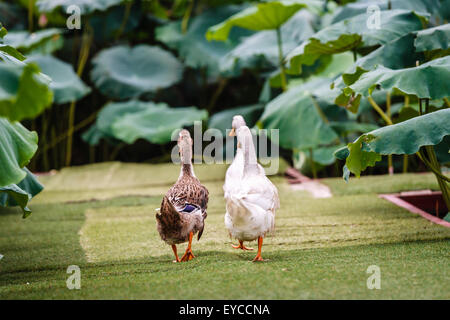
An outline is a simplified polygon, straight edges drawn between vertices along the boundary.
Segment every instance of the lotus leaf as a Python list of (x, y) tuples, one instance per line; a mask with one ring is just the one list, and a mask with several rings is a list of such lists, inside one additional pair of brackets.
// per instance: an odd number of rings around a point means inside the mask
[(103, 50), (93, 59), (93, 69), (91, 73), (91, 79), (99, 90), (108, 97), (120, 99), (135, 98), (139, 97), (143, 93), (153, 92), (159, 89), (168, 87), (178, 82), (182, 77), (183, 67), (179, 61), (170, 53), (156, 46), (139, 45), (132, 48), (125, 46), (118, 46)]
[(209, 28), (206, 34), (206, 38), (209, 40), (226, 41), (231, 30), (234, 26), (256, 31), (267, 30), (274, 30), (280, 27), (300, 9), (307, 7), (307, 3), (315, 5), (319, 3), (312, 1), (307, 2), (301, 1), (275, 1), (258, 3), (254, 6), (247, 8), (240, 12), (233, 15), (221, 23)]
[(286, 58), (290, 64), (290, 72), (296, 73), (301, 72), (301, 67), (303, 64), (310, 65), (316, 61), (321, 55), (328, 55), (338, 53), (363, 47), (372, 47), (385, 44), (406, 34), (413, 31), (422, 29), (425, 17), (414, 12), (402, 10), (389, 10), (380, 12), (381, 22), (381, 29), (369, 28), (366, 23), (368, 15), (364, 13), (336, 23), (322, 29), (289, 53)]
[(14, 184), (3, 187), (0, 187), (0, 206), (20, 206), (23, 212), (23, 218), (27, 218), (31, 214), (31, 210), (27, 206), (29, 201), (37, 194), (43, 190), (43, 187), (34, 175), (25, 167), (26, 177), (21, 181), (18, 184)]
[(340, 159), (346, 159), (346, 164), (349, 170), (357, 176), (369, 166), (373, 166), (375, 162), (381, 160), (381, 155), (400, 154), (414, 154), (423, 146), (438, 145), (444, 137), (450, 135), (450, 128), (447, 123), (450, 123), (450, 109), (444, 109), (407, 120), (400, 123), (380, 128), (362, 135), (354, 142), (345, 147), (340, 149), (335, 152), (335, 156)]
[(242, 9), (242, 6), (232, 6), (228, 6), (213, 8), (193, 18), (190, 22), (187, 32), (183, 34), (181, 28), (181, 22), (179, 21), (169, 23), (156, 29), (156, 38), (160, 41), (172, 48), (177, 50), (179, 54), (184, 60), (185, 64), (193, 68), (199, 68), (206, 67), (207, 71), (210, 76), (215, 76), (219, 75), (220, 59), (236, 47), (241, 37), (250, 35), (251, 31), (235, 28), (232, 32), (226, 42), (207, 41), (204, 35), (209, 27), (222, 21)]
[(337, 139), (336, 133), (331, 129), (330, 125), (323, 120), (312, 97), (306, 92), (302, 86), (291, 88), (278, 96), (266, 105), (264, 112), (259, 121), (265, 129), (281, 129), (279, 133), (280, 146), (291, 149), (299, 149), (314, 148), (323, 145), (329, 144)]
[(0, 176), (0, 186), (8, 186), (6, 185), (16, 184), (25, 178), (26, 172), (22, 168), (29, 163), (37, 149), (38, 138), (36, 132), (30, 132), (18, 122), (11, 122), (4, 118), (0, 117), (0, 166), (2, 173)]
[(45, 74), (51, 77), (52, 81), (50, 87), (54, 94), (54, 102), (58, 104), (62, 104), (81, 99), (91, 91), (76, 74), (71, 65), (52, 56), (34, 55), (27, 59), (27, 62), (35, 62)]

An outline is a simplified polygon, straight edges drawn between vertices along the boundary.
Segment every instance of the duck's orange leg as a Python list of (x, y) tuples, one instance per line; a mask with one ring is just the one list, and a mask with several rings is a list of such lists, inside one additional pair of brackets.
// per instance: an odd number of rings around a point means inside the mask
[(172, 249), (175, 255), (176, 258), (177, 259), (172, 262), (180, 262), (180, 260), (177, 254), (177, 249), (176, 245), (172, 245)]
[(193, 236), (193, 232), (190, 232), (189, 237), (189, 241), (188, 246), (184, 255), (183, 256), (180, 261), (186, 262), (187, 261), (191, 260), (195, 257), (192, 251), (191, 247)]
[(245, 247), (242, 240), (239, 240), (239, 245), (236, 246), (234, 245), (231, 246), (235, 249), (250, 250), (254, 250), (253, 248), (249, 248)]
[(261, 237), (258, 237), (258, 251), (256, 256), (253, 260), (253, 262), (260, 261), (264, 261), (264, 260), (261, 256), (261, 252), (263, 241), (263, 237), (259, 236)]

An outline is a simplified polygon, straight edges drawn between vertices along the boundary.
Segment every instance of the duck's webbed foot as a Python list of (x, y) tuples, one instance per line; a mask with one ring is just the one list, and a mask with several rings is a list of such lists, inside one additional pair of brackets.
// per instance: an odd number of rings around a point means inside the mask
[(189, 241), (188, 246), (185, 253), (180, 260), (182, 262), (186, 262), (191, 260), (195, 257), (192, 251), (191, 247), (193, 235), (193, 232), (190, 232), (189, 237)]
[(254, 250), (253, 248), (249, 248), (245, 247), (242, 240), (239, 240), (239, 245), (236, 246), (234, 245), (231, 246), (235, 249), (249, 250), (248, 251)]
[(256, 256), (253, 260), (253, 262), (264, 261), (266, 261), (262, 258), (261, 253), (261, 251), (263, 242), (263, 238), (260, 236), (258, 239), (258, 251)]
[(182, 262), (186, 262), (191, 260), (195, 257), (191, 249), (187, 249), (185, 253), (180, 260)]
[(180, 262), (180, 260), (177, 254), (177, 249), (176, 245), (172, 245), (172, 249), (174, 253), (176, 259), (172, 261), (175, 262), (173, 263)]

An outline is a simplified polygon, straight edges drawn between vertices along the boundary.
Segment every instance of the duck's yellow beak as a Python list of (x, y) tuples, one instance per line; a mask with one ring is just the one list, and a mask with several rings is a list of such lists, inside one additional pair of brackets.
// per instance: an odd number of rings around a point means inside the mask
[(230, 137), (235, 136), (236, 136), (235, 130), (236, 129), (232, 128), (229, 134)]

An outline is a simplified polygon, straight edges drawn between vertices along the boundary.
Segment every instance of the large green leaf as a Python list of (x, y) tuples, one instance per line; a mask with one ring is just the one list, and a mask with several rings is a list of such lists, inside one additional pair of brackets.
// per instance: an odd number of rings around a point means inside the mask
[(416, 30), (422, 29), (424, 17), (414, 12), (402, 10), (388, 10), (380, 12), (381, 25), (380, 29), (369, 29), (366, 23), (368, 18), (366, 14), (361, 14), (351, 18), (341, 21), (322, 29), (306, 41), (289, 53), (286, 58), (290, 64), (290, 72), (301, 72), (301, 67), (303, 64), (310, 65), (314, 63), (320, 56), (338, 53), (358, 48), (367, 47), (372, 47), (385, 44), (404, 35)]
[(46, 54), (50, 53), (62, 47), (63, 42), (61, 32), (61, 30), (52, 28), (53, 29), (46, 29), (30, 33), (26, 31), (10, 31), (4, 38), (4, 43), (13, 47), (17, 49), (24, 54), (28, 54), (32, 52), (37, 53), (37, 52), (41, 53)]
[(354, 142), (343, 148), (336, 151), (335, 156), (340, 159), (346, 159), (346, 164), (349, 170), (358, 176), (366, 168), (373, 165), (381, 159), (381, 155), (398, 154), (413, 154), (418, 151), (421, 146), (438, 145), (444, 137), (450, 135), (450, 109), (443, 109), (396, 124), (380, 128), (362, 135)]
[(27, 62), (34, 62), (39, 66), (42, 72), (51, 77), (52, 81), (50, 87), (54, 94), (54, 102), (58, 104), (62, 104), (81, 99), (91, 91), (89, 87), (85, 85), (81, 79), (77, 75), (70, 64), (69, 64), (49, 55), (45, 56), (41, 55), (33, 55), (27, 59)]
[(164, 144), (171, 141), (172, 133), (183, 126), (191, 125), (196, 121), (206, 120), (208, 116), (207, 110), (200, 110), (194, 107), (170, 108), (166, 105), (160, 104), (151, 106), (145, 110), (134, 114), (127, 114), (116, 121), (112, 126), (112, 132), (116, 138), (130, 144), (135, 142), (138, 139), (144, 139), (152, 143), (159, 144)]
[(416, 62), (424, 59), (422, 52), (429, 51), (434, 51), (434, 54), (444, 52), (449, 48), (450, 30), (450, 24), (440, 26), (411, 33), (388, 43), (367, 55), (357, 60), (353, 68), (342, 75), (343, 79), (346, 85), (351, 85), (364, 73), (371, 70), (378, 65), (393, 69), (400, 69), (415, 66)]
[(420, 52), (436, 50), (445, 50), (449, 49), (450, 29), (450, 23), (446, 23), (448, 24), (441, 25), (433, 28), (427, 29), (417, 32), (417, 36), (414, 42), (415, 47), (417, 52)]
[(9, 45), (5, 44), (3, 38), (8, 34), (7, 30), (3, 27), (1, 21), (0, 23), (0, 61), (20, 62), (21, 61), (25, 60), (25, 57), (15, 48)]
[(379, 88), (390, 91), (394, 89), (408, 95), (414, 95), (419, 98), (440, 99), (447, 97), (450, 93), (450, 56), (433, 60), (417, 67), (395, 70), (379, 66), (372, 71), (365, 73), (353, 84), (343, 89), (342, 97), (338, 97), (341, 105), (346, 103), (342, 103), (345, 99), (349, 100), (351, 96), (357, 95), (354, 104), (358, 104), (358, 98), (362, 95), (367, 97), (371, 95), (375, 88)]
[(19, 62), (25, 60), (25, 57), (18, 51), (14, 48), (8, 45), (5, 45), (0, 43), (0, 61)]
[[(334, 153), (338, 148), (342, 147), (342, 145), (333, 145), (331, 146), (319, 147), (312, 150), (313, 159), (314, 163), (324, 166), (332, 165), (336, 160)], [(308, 172), (312, 173), (310, 161), (311, 161), (310, 154), (309, 150), (294, 150), (292, 158), (294, 163), (294, 167), (302, 172)], [(316, 170), (318, 169), (316, 166)]]
[(11, 123), (6, 119), (0, 117), (0, 166), (1, 170), (0, 181), (0, 186), (4, 186), (17, 183), (24, 179), (27, 173), (22, 168), (27, 165), (37, 149), (38, 136), (37, 136), (36, 132), (30, 132), (18, 122)]
[(314, 73), (314, 76), (321, 77), (330, 78), (328, 79), (333, 79), (342, 74), (354, 65), (354, 56), (352, 52), (344, 52), (328, 56), (324, 56), (320, 58), (323, 60), (323, 66), (319, 67)]
[[(230, 17), (221, 23), (209, 28), (206, 34), (206, 38), (209, 40), (226, 41), (231, 30), (234, 26), (256, 31), (267, 30), (274, 30), (278, 28), (283, 24), (299, 10), (306, 7), (308, 2), (290, 0), (292, 1), (275, 1), (258, 3)], [(310, 1), (309, 3), (316, 4), (317, 6), (317, 2)]]
[[(266, 30), (257, 33), (244, 39), (237, 47), (230, 52), (222, 59), (220, 68), (223, 72), (232, 73), (236, 70), (239, 71), (244, 68), (257, 68), (274, 67), (278, 65), (279, 58), (276, 32), (272, 30)], [(314, 32), (310, 22), (312, 16), (309, 12), (302, 10), (290, 18), (286, 23), (281, 26), (282, 52), (289, 52), (294, 49), (297, 45), (311, 36)]]
[(381, 155), (375, 152), (363, 150), (363, 145), (367, 140), (367, 136), (360, 136), (355, 142), (349, 143), (347, 147), (349, 151), (349, 154), (346, 160), (346, 165), (350, 172), (354, 173), (358, 178), (361, 172), (365, 170), (369, 166), (374, 166), (376, 162), (381, 161)]
[(334, 100), (339, 93), (340, 93), (339, 89), (335, 88), (331, 89), (332, 80), (327, 77), (312, 76), (303, 80), (302, 78), (291, 80), (289, 83), (288, 88), (293, 88), (301, 86), (303, 91), (308, 93), (312, 95), (317, 99), (325, 102), (329, 104), (334, 104)]
[(92, 145), (97, 144), (101, 138), (109, 140), (119, 140), (130, 144), (141, 137), (153, 143), (163, 144), (171, 141), (171, 132), (186, 125), (191, 125), (194, 121), (207, 119), (207, 112), (204, 110), (199, 110), (193, 107), (179, 108), (170, 108), (167, 104), (163, 103), (144, 102), (135, 100), (125, 102), (119, 103), (109, 103), (101, 110), (94, 126), (83, 135), (83, 139)]
[(378, 128), (378, 126), (374, 124), (368, 123), (361, 123), (353, 121), (337, 121), (335, 122), (330, 122), (330, 126), (340, 135), (347, 135), (354, 132), (363, 133), (365, 132), (374, 130)]
[(95, 123), (85, 131), (81, 136), (82, 139), (86, 142), (92, 146), (95, 146), (99, 144), (100, 140), (104, 138), (108, 140), (108, 137), (103, 133), (99, 130), (96, 123)]
[(205, 33), (209, 27), (222, 21), (242, 9), (242, 6), (232, 6), (213, 8), (190, 20), (187, 32), (183, 34), (181, 29), (181, 21), (172, 22), (160, 27), (156, 29), (156, 38), (171, 48), (176, 49), (186, 65), (195, 68), (199, 68), (206, 67), (209, 75), (216, 76), (219, 74), (220, 59), (224, 56), (238, 44), (241, 36), (247, 36), (252, 33), (243, 29), (233, 29), (227, 42), (211, 42), (206, 40)]
[(336, 159), (334, 156), (334, 152), (339, 148), (343, 146), (341, 145), (333, 145), (335, 146), (321, 147), (317, 148), (313, 150), (313, 161), (322, 165), (330, 165), (334, 163)]
[(97, 145), (102, 138), (109, 140), (113, 140), (116, 139), (112, 130), (112, 125), (119, 119), (128, 114), (132, 114), (141, 112), (154, 105), (153, 103), (148, 103), (135, 100), (131, 100), (126, 102), (110, 103), (107, 104), (102, 108), (97, 117), (96, 123), (87, 131), (83, 134), (82, 138), (91, 145)]
[(346, 85), (350, 85), (356, 81), (362, 74), (371, 70), (380, 65), (393, 69), (400, 69), (415, 66), (417, 60), (422, 60), (423, 56), (414, 52), (414, 40), (415, 38), (413, 34), (408, 34), (382, 46), (364, 57), (358, 59), (350, 71), (345, 72), (342, 77)]
[(337, 139), (337, 135), (331, 128), (322, 118), (313, 99), (303, 86), (297, 86), (289, 89), (285, 92), (281, 94), (267, 104), (264, 112), (260, 120), (262, 126), (266, 129), (279, 129), (280, 146), (290, 149), (299, 149), (314, 148), (321, 145), (329, 144)]
[(26, 173), (26, 177), (21, 181), (17, 184), (14, 184), (3, 187), (0, 187), (0, 206), (20, 206), (23, 212), (23, 218), (27, 217), (31, 214), (31, 210), (27, 206), (29, 201), (37, 194), (43, 190), (43, 187), (34, 175), (26, 168), (23, 169)]
[[(0, 187), (0, 206), (14, 206), (18, 205), (22, 208), (23, 214), (23, 218), (27, 217), (31, 214), (31, 210), (27, 206), (28, 202), (30, 199), (29, 194), (23, 190), (15, 184), (14, 184), (3, 187)], [(14, 205), (10, 204), (13, 201)]]
[(118, 46), (103, 50), (93, 59), (93, 63), (94, 67), (91, 73), (91, 79), (102, 93), (112, 98), (122, 99), (139, 97), (143, 93), (153, 92), (159, 89), (165, 88), (170, 86), (181, 80), (182, 76), (183, 67), (177, 59), (170, 53), (158, 47), (145, 45), (139, 45), (132, 48), (125, 46)]
[(209, 120), (208, 127), (213, 128), (219, 129), (225, 136), (226, 130), (231, 128), (232, 119), (235, 115), (239, 115), (243, 116), (245, 120), (248, 127), (252, 127), (257, 121), (262, 113), (264, 108), (264, 104), (256, 104), (254, 105), (246, 106), (229, 109), (219, 112), (211, 116)]
[(82, 14), (89, 14), (95, 11), (105, 11), (110, 7), (114, 6), (123, 2), (123, 0), (37, 0), (36, 4), (40, 12), (51, 12), (57, 8), (61, 8), (65, 13), (72, 4), (80, 8)]
[(20, 121), (24, 119), (28, 119), (33, 118), (40, 114), (43, 110), (51, 105), (53, 98), (52, 92), (49, 87), (50, 79), (46, 76), (40, 73), (38, 66), (34, 64), (29, 64), (7, 61), (0, 61), (0, 116), (6, 117), (12, 121)]
[(335, 23), (352, 17), (367, 12), (368, 7), (372, 5), (376, 5), (381, 10), (388, 10), (390, 5), (390, 9), (402, 9), (409, 10), (417, 12), (428, 13), (436, 15), (442, 10), (442, 6), (439, 0), (360, 0), (355, 2), (349, 3), (344, 6), (338, 8), (333, 14), (332, 23)]

